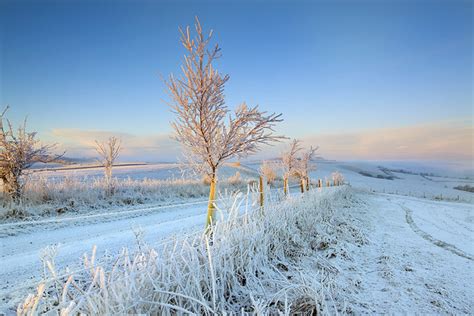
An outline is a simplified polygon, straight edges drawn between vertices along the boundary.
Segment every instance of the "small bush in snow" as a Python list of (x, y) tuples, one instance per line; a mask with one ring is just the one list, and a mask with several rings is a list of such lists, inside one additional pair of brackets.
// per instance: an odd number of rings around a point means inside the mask
[(262, 176), (266, 179), (268, 185), (272, 184), (276, 179), (277, 177), (276, 167), (275, 163), (274, 163), (267, 161), (263, 161), (262, 165), (260, 167), (260, 172)]
[(229, 184), (233, 185), (237, 185), (242, 183), (242, 179), (241, 175), (239, 171), (237, 171), (234, 175), (230, 176), (227, 180)]

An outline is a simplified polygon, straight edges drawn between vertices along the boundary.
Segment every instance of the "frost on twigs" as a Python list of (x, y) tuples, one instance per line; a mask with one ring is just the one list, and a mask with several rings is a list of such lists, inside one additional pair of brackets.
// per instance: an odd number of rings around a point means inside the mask
[(284, 176), (285, 180), (291, 177), (298, 177), (298, 156), (302, 149), (301, 145), (299, 140), (295, 139), (291, 141), (290, 146), (288, 150), (282, 153), (281, 157)]
[(272, 184), (277, 178), (277, 173), (276, 171), (277, 167), (276, 163), (269, 161), (263, 161), (261, 166), (260, 167), (260, 173), (266, 180), (268, 185)]
[(232, 112), (225, 103), (224, 88), (230, 76), (221, 74), (215, 69), (213, 63), (222, 55), (218, 43), (211, 47), (212, 31), (205, 35), (198, 19), (196, 17), (195, 30), (195, 35), (192, 35), (189, 27), (181, 31), (181, 42), (187, 52), (181, 68), (182, 74), (179, 78), (171, 75), (166, 83), (171, 99), (169, 105), (176, 118), (172, 125), (175, 133), (174, 138), (184, 146), (186, 158), (190, 167), (209, 178), (210, 189), (206, 228), (210, 226), (214, 212), (213, 202), (215, 198), (217, 175), (218, 169), (224, 162), (236, 157), (243, 157), (258, 151), (260, 146), (264, 144), (269, 144), (285, 137), (274, 135), (274, 128), (277, 123), (282, 121), (281, 114), (269, 113), (260, 110), (258, 106), (250, 107), (243, 103)]
[(285, 181), (285, 185), (287, 185), (286, 181), (290, 178), (295, 178), (300, 180), (302, 184), (306, 182), (306, 186), (309, 187), (309, 172), (315, 170), (316, 167), (313, 161), (315, 157), (316, 152), (320, 147), (311, 147), (307, 150), (303, 152), (303, 149), (299, 140), (295, 139), (290, 143), (289, 149), (285, 152), (283, 152), (281, 156), (283, 172)]
[(296, 172), (301, 181), (306, 184), (306, 190), (309, 190), (310, 184), (309, 172), (316, 170), (316, 166), (313, 160), (315, 157), (316, 151), (320, 148), (318, 147), (313, 147), (311, 146), (308, 150), (304, 152), (297, 165), (297, 170)]
[(26, 180), (23, 176), (26, 170), (36, 163), (40, 162), (47, 163), (55, 161), (63, 155), (55, 155), (51, 154), (52, 150), (57, 146), (53, 145), (42, 145), (36, 137), (37, 132), (28, 132), (26, 129), (26, 118), (16, 131), (9, 120), (5, 118), (5, 114), (9, 107), (7, 107), (0, 115), (0, 177), (3, 183), (3, 189), (12, 200), (16, 203), (20, 202), (22, 197), (23, 189)]
[(107, 185), (106, 195), (113, 195), (115, 190), (112, 177), (112, 168), (114, 163), (118, 157), (122, 148), (120, 140), (114, 136), (110, 136), (106, 142), (101, 143), (96, 140), (95, 143), (95, 148), (100, 157), (99, 161), (104, 167), (105, 178)]
[(340, 185), (344, 184), (344, 176), (338, 171), (336, 171), (331, 174), (331, 175), (333, 182), (334, 185)]
[(269, 113), (259, 110), (258, 106), (248, 107), (244, 102), (232, 112), (225, 103), (224, 94), (224, 87), (229, 78), (229, 75), (223, 75), (214, 68), (213, 62), (221, 56), (221, 51), (218, 45), (211, 47), (212, 31), (205, 35), (197, 18), (196, 20), (194, 38), (189, 27), (181, 31), (181, 42), (187, 52), (182, 67), (182, 74), (179, 78), (172, 75), (166, 83), (171, 97), (170, 107), (176, 118), (172, 125), (175, 132), (175, 138), (185, 147), (186, 157), (190, 165), (201, 173), (215, 178), (217, 168), (224, 162), (234, 157), (240, 157), (257, 152), (260, 145), (283, 139), (273, 134), (275, 124), (282, 121), (281, 114)]

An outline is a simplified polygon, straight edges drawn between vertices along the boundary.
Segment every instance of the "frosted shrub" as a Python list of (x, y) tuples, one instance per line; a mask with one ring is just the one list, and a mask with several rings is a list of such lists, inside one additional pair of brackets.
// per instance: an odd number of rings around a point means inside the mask
[(232, 185), (237, 185), (242, 183), (242, 178), (240, 172), (237, 171), (236, 173), (228, 178), (228, 183)]
[(266, 179), (267, 183), (267, 184), (271, 184), (276, 180), (277, 176), (276, 167), (275, 163), (274, 163), (267, 161), (263, 161), (262, 165), (260, 167), (260, 174)]
[(334, 185), (340, 185), (344, 184), (344, 178), (342, 174), (338, 171), (336, 171), (331, 174), (331, 175), (333, 182)]
[[(313, 190), (302, 198), (286, 200), (277, 204), (267, 205), (263, 217), (261, 212), (249, 212), (239, 215), (239, 206), (247, 199), (236, 199), (231, 208), (220, 212), (225, 215), (225, 220), (219, 220), (212, 228), (212, 238), (207, 234), (171, 238), (167, 244), (142, 246), (133, 252), (126, 249), (109, 265), (87, 257), (84, 262), (84, 271), (40, 283), (37, 294), (31, 294), (18, 308), (18, 314), (28, 314), (34, 306), (39, 313), (50, 311), (63, 315), (90, 314), (151, 314), (168, 315), (193, 313), (202, 315), (254, 313), (265, 314), (334, 314), (339, 308), (336, 297), (341, 292), (333, 281), (338, 269), (327, 259), (336, 256), (349, 256), (343, 246), (345, 242), (364, 243), (364, 238), (339, 212), (351, 204), (351, 194), (345, 186), (336, 189), (319, 193)], [(59, 270), (50, 272), (56, 276), (62, 275)], [(96, 258), (94, 248), (91, 258)]]

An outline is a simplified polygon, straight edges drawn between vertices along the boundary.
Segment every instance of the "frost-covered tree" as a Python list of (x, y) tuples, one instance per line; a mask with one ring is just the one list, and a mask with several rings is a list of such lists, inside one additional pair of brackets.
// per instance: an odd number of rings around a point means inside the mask
[(315, 147), (315, 148), (311, 146), (308, 150), (304, 152), (300, 159), (298, 160), (296, 169), (295, 173), (300, 179), (302, 183), (303, 184), (301, 185), (306, 184), (306, 190), (309, 190), (309, 172), (317, 169), (313, 161), (314, 158), (317, 150), (319, 149), (319, 147)]
[(195, 33), (192, 37), (189, 26), (184, 30), (180, 29), (182, 46), (187, 50), (182, 67), (182, 74), (178, 79), (172, 75), (166, 83), (172, 100), (169, 104), (176, 117), (172, 125), (175, 132), (174, 138), (184, 145), (186, 157), (191, 166), (202, 174), (206, 175), (211, 179), (208, 211), (206, 224), (207, 228), (212, 221), (218, 168), (226, 161), (232, 158), (245, 156), (258, 151), (260, 145), (270, 143), (283, 137), (274, 135), (274, 125), (282, 120), (280, 114), (268, 114), (259, 110), (257, 106), (249, 107), (244, 103), (235, 109), (232, 114), (225, 102), (224, 93), (224, 86), (229, 79), (229, 75), (223, 75), (216, 70), (213, 64), (221, 55), (220, 49), (218, 45), (210, 47), (212, 31), (205, 35), (199, 22), (196, 17)]
[(120, 139), (116, 138), (115, 136), (111, 136), (104, 142), (95, 141), (95, 148), (100, 157), (99, 161), (104, 168), (104, 172), (107, 188), (107, 194), (113, 194), (112, 169), (114, 163), (118, 157), (122, 148)]
[(262, 165), (260, 167), (260, 173), (266, 180), (269, 185), (277, 178), (276, 168), (275, 163), (267, 161), (263, 161)]
[(302, 150), (299, 139), (294, 139), (290, 144), (288, 151), (282, 153), (281, 158), (283, 170), (284, 186), (284, 191), (286, 195), (288, 188), (288, 179), (291, 177), (298, 177), (298, 163), (299, 165), (298, 156), (299, 152)]
[(25, 179), (22, 177), (25, 171), (34, 164), (40, 162), (47, 163), (55, 161), (63, 155), (53, 155), (51, 152), (57, 145), (42, 145), (36, 138), (37, 132), (27, 132), (26, 127), (27, 119), (17, 128), (16, 133), (12, 126), (11, 122), (5, 118), (5, 114), (9, 107), (8, 107), (0, 114), (0, 177), (3, 183), (3, 189), (15, 203), (21, 200)]
[(344, 184), (344, 178), (342, 174), (338, 171), (336, 171), (332, 173), (333, 186), (334, 185), (336, 186)]

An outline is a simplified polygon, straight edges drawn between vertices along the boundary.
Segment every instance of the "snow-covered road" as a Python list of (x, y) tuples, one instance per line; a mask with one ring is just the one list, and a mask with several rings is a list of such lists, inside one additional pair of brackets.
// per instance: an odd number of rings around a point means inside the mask
[[(359, 313), (396, 314), (402, 313), (427, 314), (471, 314), (474, 309), (474, 271), (472, 233), (474, 228), (472, 220), (474, 213), (472, 204), (442, 202), (384, 194), (364, 195), (364, 206), (354, 214), (361, 224), (370, 242), (364, 247), (354, 247), (351, 251), (352, 261), (340, 262), (345, 266), (341, 282), (354, 284), (350, 296), (352, 309)], [(410, 222), (410, 217), (415, 225)]]
[[(133, 230), (139, 229), (144, 232), (144, 240), (151, 244), (155, 244), (165, 237), (174, 234), (182, 234), (197, 230), (202, 227), (206, 206), (205, 202), (200, 205), (196, 205), (179, 208), (172, 207), (163, 209), (140, 216), (131, 218), (127, 216), (103, 222), (99, 220), (94, 223), (84, 224), (80, 222), (71, 222), (66, 225), (62, 224), (54, 229), (38, 227), (29, 233), (21, 233), (1, 238), (0, 275), (0, 291), (2, 298), (2, 305), (11, 305), (10, 300), (15, 299), (25, 286), (37, 284), (38, 277), (42, 275), (42, 265), (40, 259), (41, 250), (50, 245), (58, 245), (58, 251), (55, 260), (56, 266), (62, 269), (69, 266), (72, 270), (80, 268), (80, 259), (84, 253), (91, 251), (92, 247), (96, 244), (98, 258), (102, 257), (106, 250), (110, 253), (117, 253), (122, 247), (131, 246), (137, 241)], [(13, 290), (20, 287), (19, 292)]]

